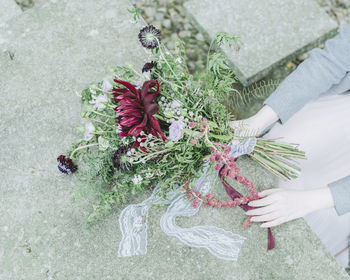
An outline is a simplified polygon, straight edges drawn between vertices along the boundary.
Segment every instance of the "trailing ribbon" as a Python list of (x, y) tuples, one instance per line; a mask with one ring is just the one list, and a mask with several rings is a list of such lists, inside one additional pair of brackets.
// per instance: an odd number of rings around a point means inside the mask
[[(230, 155), (234, 156), (236, 158), (244, 154), (248, 154), (254, 151), (254, 148), (256, 144), (256, 139), (255, 137), (253, 138), (248, 138), (243, 141), (240, 144), (242, 145), (231, 145), (231, 150)], [(219, 172), (221, 181), (224, 186), (227, 193), (232, 199), (239, 198), (243, 196), (236, 190), (225, 180), (225, 176), (220, 174), (221, 169)], [(275, 243), (273, 235), (271, 231), (270, 227), (267, 228), (268, 232), (268, 245), (267, 250), (271, 250), (275, 247)], [(251, 209), (255, 209), (255, 207), (252, 207), (246, 204), (240, 204), (242, 205), (238, 205), (245, 211), (247, 211)], [(225, 164), (224, 166), (221, 168), (224, 168)]]
[[(181, 228), (174, 223), (177, 216), (192, 216), (197, 213), (202, 202), (202, 200), (197, 208), (193, 208), (191, 200), (185, 199), (185, 194), (182, 194), (171, 203), (166, 212), (162, 217), (160, 223), (164, 232), (169, 235), (175, 236), (188, 246), (195, 247), (202, 247), (208, 249), (210, 253), (221, 259), (237, 261), (239, 251), (242, 244), (246, 238), (239, 235), (214, 226), (197, 226), (189, 228)], [(211, 185), (217, 178), (217, 172), (212, 172), (209, 175), (209, 160), (204, 165), (205, 167), (203, 175), (199, 178), (195, 179), (193, 190), (198, 191), (203, 195), (209, 193)]]
[[(147, 252), (147, 220), (149, 207), (153, 204), (170, 204), (165, 213), (161, 218), (160, 225), (163, 231), (170, 236), (175, 236), (188, 246), (205, 248), (213, 255), (221, 259), (236, 261), (241, 247), (246, 238), (239, 235), (214, 226), (196, 226), (189, 228), (181, 228), (175, 224), (176, 217), (183, 216), (193, 216), (198, 212), (202, 202), (200, 200), (197, 208), (192, 207), (192, 201), (185, 198), (185, 194), (177, 191), (180, 188), (175, 184), (176, 189), (168, 192), (166, 200), (156, 195), (159, 186), (157, 185), (151, 196), (141, 203), (128, 205), (121, 213), (119, 220), (122, 237), (119, 245), (118, 256), (123, 257), (146, 254)], [(208, 160), (204, 164), (203, 175), (194, 180), (194, 191), (198, 191), (205, 195), (209, 193), (211, 186), (218, 176), (218, 173), (213, 170), (209, 170), (210, 164)], [(241, 142), (237, 141), (231, 143), (231, 152), (233, 156), (237, 157), (241, 155), (251, 153), (254, 149), (256, 142), (256, 138), (248, 138)], [(235, 190), (221, 177), (221, 179), (228, 193), (233, 199), (242, 195)], [(240, 205), (244, 210), (251, 207), (247, 205)]]
[[(150, 206), (149, 203), (160, 204), (158, 203), (170, 204), (165, 213), (161, 218), (160, 225), (163, 231), (170, 236), (175, 236), (188, 246), (195, 247), (205, 248), (216, 257), (227, 260), (236, 261), (241, 247), (246, 238), (239, 235), (214, 226), (197, 226), (189, 228), (182, 228), (176, 225), (175, 221), (176, 217), (183, 216), (192, 216), (196, 214), (201, 206), (201, 201), (197, 208), (193, 208), (192, 201), (185, 198), (185, 193), (179, 193), (173, 190), (169, 194), (169, 198), (165, 200), (156, 195), (158, 185), (150, 197), (141, 203), (130, 205), (123, 209), (119, 219), (122, 235), (122, 239), (119, 245), (118, 256), (123, 257), (145, 254), (147, 253), (147, 222), (148, 210)], [(199, 191), (205, 195), (210, 191), (211, 184), (215, 181), (218, 175), (214, 170), (209, 171), (209, 160), (204, 165), (203, 176), (194, 180), (194, 190)]]

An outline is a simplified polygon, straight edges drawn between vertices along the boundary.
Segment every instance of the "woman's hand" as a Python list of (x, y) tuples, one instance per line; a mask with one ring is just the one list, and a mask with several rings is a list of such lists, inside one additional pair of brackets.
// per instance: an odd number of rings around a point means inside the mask
[(315, 211), (327, 208), (334, 207), (334, 200), (328, 186), (320, 188), (308, 190), (301, 190), (282, 188), (268, 189), (258, 193), (259, 199), (249, 202), (247, 205), (259, 208), (246, 211), (245, 213), (250, 216), (255, 216), (250, 220), (253, 222), (264, 222), (260, 227), (272, 227), (304, 216)]
[(230, 122), (230, 127), (235, 130), (235, 136), (259, 136), (265, 129), (267, 127), (278, 120), (279, 118), (275, 111), (270, 107), (268, 105), (264, 105), (256, 114), (249, 118), (242, 120), (234, 121)]

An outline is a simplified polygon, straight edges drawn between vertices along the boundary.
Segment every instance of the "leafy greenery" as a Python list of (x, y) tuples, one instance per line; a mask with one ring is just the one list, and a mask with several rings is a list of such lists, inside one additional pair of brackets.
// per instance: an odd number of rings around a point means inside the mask
[[(158, 47), (152, 50), (149, 60), (158, 63), (150, 71), (151, 79), (159, 81), (161, 93), (154, 101), (159, 104), (159, 111), (153, 116), (158, 120), (161, 129), (167, 137), (165, 142), (154, 136), (141, 134), (137, 137), (119, 137), (117, 129), (118, 121), (115, 109), (119, 104), (114, 99), (112, 88), (121, 88), (120, 84), (115, 82), (114, 79), (126, 81), (141, 86), (149, 77), (131, 65), (119, 66), (110, 70), (110, 75), (103, 81), (89, 86), (81, 92), (81, 100), (84, 106), (82, 116), (87, 122), (85, 129), (84, 139), (73, 145), (70, 155), (71, 158), (80, 160), (78, 175), (85, 187), (98, 197), (91, 212), (87, 217), (87, 223), (94, 222), (107, 213), (117, 204), (124, 203), (133, 195), (152, 190), (158, 184), (158, 195), (165, 198), (169, 190), (176, 190), (175, 185), (181, 185), (201, 175), (203, 159), (213, 152), (205, 141), (189, 142), (201, 134), (197, 129), (191, 128), (190, 123), (195, 122), (201, 123), (204, 117), (209, 121), (210, 129), (207, 141), (228, 143), (235, 137), (228, 123), (236, 118), (232, 112), (232, 105), (246, 102), (241, 92), (234, 88), (235, 81), (233, 73), (222, 53), (212, 50), (225, 44), (237, 49), (238, 37), (219, 32), (212, 42), (208, 54), (205, 73), (190, 74), (185, 62), (185, 49), (182, 41), (177, 42), (174, 57), (158, 40)], [(289, 158), (295, 155), (302, 158), (302, 153), (296, 153), (293, 146), (279, 145), (260, 141), (257, 152), (252, 158), (277, 175), (294, 177), (295, 170), (284, 163), (275, 161), (272, 149), (277, 149), (282, 156)], [(181, 122), (186, 126), (181, 130), (183, 134), (180, 139), (172, 141), (169, 137), (169, 126), (176, 121)], [(142, 136), (146, 150), (131, 147), (136, 141), (140, 141)], [(234, 104), (226, 101), (229, 99), (234, 100)], [(258, 94), (260, 89), (254, 89)], [(117, 165), (112, 159), (117, 159)]]

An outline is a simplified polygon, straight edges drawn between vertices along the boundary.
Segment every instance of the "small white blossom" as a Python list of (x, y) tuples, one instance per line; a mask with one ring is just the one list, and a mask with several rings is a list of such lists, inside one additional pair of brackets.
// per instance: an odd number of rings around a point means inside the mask
[(138, 173), (137, 175), (135, 174), (134, 178), (132, 180), (135, 185), (139, 185), (142, 181), (142, 175), (141, 177)]
[(120, 134), (118, 133), (122, 132), (121, 126), (118, 125), (116, 129), (116, 134)]
[(85, 141), (88, 141), (92, 139), (95, 136), (91, 133), (95, 131), (95, 129), (94, 125), (90, 122), (89, 122), (85, 124), (85, 128), (84, 137)]
[(134, 153), (135, 151), (135, 149), (133, 148), (131, 148), (131, 153)]
[(153, 147), (154, 145), (154, 143), (152, 142), (150, 142), (150, 146)]
[(171, 102), (171, 107), (173, 108), (177, 108), (183, 105), (182, 104), (182, 103), (176, 100), (175, 100)]
[(108, 147), (109, 149), (109, 141), (101, 136), (99, 136), (98, 139), (99, 149), (102, 150), (102, 151), (107, 149)]
[(105, 91), (109, 91), (113, 89), (113, 87), (111, 83), (106, 79), (105, 78), (101, 87), (102, 90)]
[(179, 57), (174, 61), (181, 64), (182, 62), (181, 58)]
[(147, 138), (148, 137), (150, 139), (154, 136), (152, 134), (148, 134)]
[(94, 96), (96, 95), (96, 91), (91, 88), (89, 88), (91, 94)]
[(131, 156), (131, 152), (129, 150), (127, 153), (128, 156)]
[(145, 134), (144, 131), (141, 131), (140, 134), (140, 136), (143, 136)]
[(140, 89), (145, 81), (150, 80), (151, 73), (149, 72), (151, 71), (144, 71), (146, 72), (142, 73), (142, 77), (138, 80), (136, 81), (135, 86), (136, 84), (136, 89)]
[(191, 110), (189, 113), (190, 118), (191, 116), (192, 118), (194, 114)]
[(108, 102), (108, 100), (106, 96), (102, 94), (101, 94), (97, 96), (95, 95), (91, 96), (94, 98), (88, 103), (93, 104), (93, 108), (99, 110), (99, 111), (104, 109), (106, 107), (104, 103)]

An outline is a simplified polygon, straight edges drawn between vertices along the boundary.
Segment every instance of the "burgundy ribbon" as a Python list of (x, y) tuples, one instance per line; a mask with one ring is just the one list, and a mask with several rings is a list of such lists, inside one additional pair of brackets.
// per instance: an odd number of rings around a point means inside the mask
[[(228, 183), (226, 181), (224, 177), (224, 175), (220, 174), (221, 169), (219, 172), (221, 181), (223, 184), (225, 188), (227, 193), (232, 199), (243, 197), (243, 196)], [(267, 250), (270, 250), (274, 248), (275, 247), (275, 243), (273, 235), (271, 231), (270, 227), (267, 228), (268, 232), (268, 245)], [(245, 211), (247, 211), (251, 209), (255, 209), (255, 207), (252, 207), (247, 204), (240, 204), (239, 206)]]

